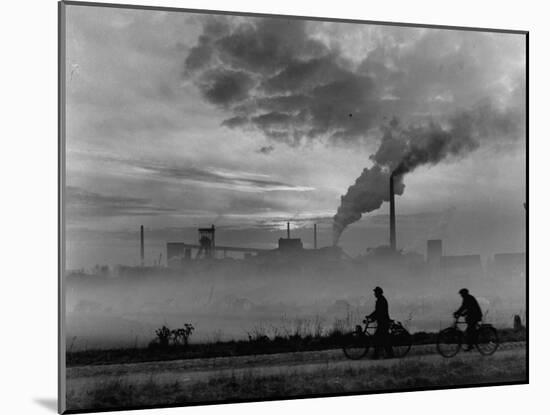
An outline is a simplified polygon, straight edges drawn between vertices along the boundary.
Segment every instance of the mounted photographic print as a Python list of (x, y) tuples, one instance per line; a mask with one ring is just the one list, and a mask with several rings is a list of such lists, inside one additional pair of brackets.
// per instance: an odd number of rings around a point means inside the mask
[(527, 383), (527, 231), (528, 209), (527, 168), (527, 32), (118, 5), (66, 2), (59, 6), (60, 244), (59, 400), (61, 412), (83, 412)]

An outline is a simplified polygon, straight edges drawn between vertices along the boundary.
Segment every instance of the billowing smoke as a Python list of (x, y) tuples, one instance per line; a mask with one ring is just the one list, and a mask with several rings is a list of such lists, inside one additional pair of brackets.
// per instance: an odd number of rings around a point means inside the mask
[(519, 118), (509, 111), (497, 110), (486, 102), (472, 110), (458, 113), (445, 123), (429, 122), (424, 124), (402, 127), (396, 118), (382, 128), (383, 136), (379, 147), (371, 159), (375, 163), (369, 168), (365, 168), (361, 174), (343, 196), (333, 222), (333, 244), (337, 243), (342, 233), (347, 226), (359, 220), (363, 214), (377, 210), (384, 201), (389, 201), (389, 178), (394, 175), (394, 190), (396, 195), (404, 194), (403, 176), (420, 166), (433, 165), (445, 160), (463, 156), (477, 149), (483, 141), (498, 140), (502, 144), (518, 137), (518, 133), (523, 128)]
[[(261, 18), (239, 19), (227, 17), (205, 19), (202, 33), (185, 60), (184, 77), (195, 85), (205, 101), (217, 107), (225, 115), (221, 125), (230, 129), (260, 132), (268, 141), (256, 152), (265, 156), (272, 153), (272, 142), (298, 147), (318, 139), (330, 145), (355, 146), (369, 142), (385, 117), (396, 115), (408, 121), (406, 127), (395, 119), (381, 128), (382, 138), (379, 148), (371, 158), (373, 164), (364, 170), (344, 196), (334, 218), (334, 243), (348, 225), (360, 219), (363, 214), (378, 209), (389, 197), (389, 177), (395, 173), (395, 193), (399, 195), (404, 191), (403, 176), (419, 166), (434, 164), (470, 153), (487, 140), (504, 147), (522, 135), (525, 117), (524, 42), (519, 37), (461, 31), (373, 28), (364, 33), (359, 26), (350, 32), (359, 35), (360, 43), (369, 38), (374, 48), (357, 53), (345, 35), (342, 41), (327, 41), (327, 34), (336, 27), (297, 20)], [(425, 121), (431, 114), (436, 121)]]
[(392, 173), (397, 176), (401, 176), (413, 170), (419, 166), (429, 164), (436, 164), (448, 157), (457, 156), (471, 152), (479, 147), (479, 143), (473, 134), (473, 120), (471, 115), (467, 113), (463, 113), (451, 120), (450, 129), (445, 129), (439, 125), (432, 122), (426, 127), (422, 127), (412, 128), (407, 131), (408, 139), (405, 152), (399, 157), (397, 166)]
[[(370, 168), (365, 168), (353, 185), (349, 187), (347, 193), (341, 197), (341, 203), (334, 218), (333, 229), (333, 242), (336, 244), (343, 230), (350, 224), (359, 220), (363, 213), (370, 212), (376, 210), (381, 206), (383, 202), (389, 200), (389, 180), (392, 172), (389, 169), (378, 164), (376, 164)], [(395, 194), (402, 194), (404, 190), (404, 186), (401, 179), (394, 180), (394, 188)]]

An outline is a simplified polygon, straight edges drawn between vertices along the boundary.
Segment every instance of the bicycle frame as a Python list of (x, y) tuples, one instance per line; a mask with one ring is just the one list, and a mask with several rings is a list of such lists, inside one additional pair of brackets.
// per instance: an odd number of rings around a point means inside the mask
[(376, 322), (373, 320), (365, 319), (362, 321), (365, 327), (358, 325), (356, 326), (356, 330), (357, 332), (357, 328), (361, 327), (361, 333), (368, 336), (373, 336), (377, 326)]
[[(455, 319), (452, 325), (455, 329), (459, 329), (459, 326), (464, 326), (468, 324), (466, 322), (463, 316), (455, 318)], [(460, 330), (463, 331), (465, 330)]]
[[(461, 331), (464, 334), (466, 330), (459, 327), (460, 326), (465, 326), (468, 324), (463, 316), (458, 316), (460, 317), (455, 318), (455, 320), (451, 327)], [(476, 330), (477, 330), (483, 325), (491, 326), (493, 325), (482, 323), (482, 321), (478, 321), (475, 326)]]
[[(360, 326), (362, 334), (373, 336), (378, 326), (375, 320), (364, 319), (362, 322), (365, 326), (356, 325), (356, 332), (357, 330)], [(390, 328), (397, 323), (397, 325), (401, 325), (400, 324), (394, 320), (390, 320), (390, 324), (389, 328)]]
[[(475, 323), (475, 330), (473, 342), (480, 353), (484, 355), (488, 355), (494, 353), (498, 347), (498, 335), (496, 329), (490, 324), (480, 322)], [(467, 330), (460, 327), (469, 324), (465, 321), (459, 319), (463, 316), (459, 316), (455, 318), (454, 323), (449, 327), (440, 331), (438, 335), (438, 351), (445, 357), (451, 357), (455, 355), (458, 349), (454, 352), (451, 351), (448, 355), (441, 351), (439, 339), (442, 334), (450, 330), (456, 332), (459, 337), (457, 340), (458, 348), (469, 349), (469, 346), (465, 343), (467, 332)], [(485, 330), (485, 334), (489, 333), (487, 331), (493, 335), (491, 341), (496, 345), (488, 350), (484, 349), (482, 345), (480, 348), (479, 337), (480, 333)]]
[[(345, 355), (352, 360), (361, 359), (368, 351), (369, 347), (374, 347), (377, 349), (381, 347), (386, 348), (386, 354), (388, 345), (392, 351), (390, 357), (404, 357), (409, 351), (412, 345), (412, 337), (404, 327), (398, 322), (391, 320), (389, 330), (385, 339), (377, 339), (376, 332), (378, 325), (375, 321), (367, 318), (362, 321), (364, 325), (356, 325), (354, 330), (348, 339), (351, 339), (350, 343), (346, 343), (343, 347)], [(350, 351), (356, 348), (365, 349), (357, 355)], [(379, 345), (376, 341), (380, 341)]]

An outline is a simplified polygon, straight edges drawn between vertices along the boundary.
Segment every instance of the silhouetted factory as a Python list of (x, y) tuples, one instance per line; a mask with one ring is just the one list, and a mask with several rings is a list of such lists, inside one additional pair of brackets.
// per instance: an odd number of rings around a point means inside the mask
[(230, 254), (241, 254), (245, 260), (254, 257), (267, 259), (279, 256), (291, 257), (304, 257), (314, 255), (319, 255), (319, 251), (326, 254), (329, 250), (335, 255), (343, 253), (339, 247), (326, 247), (319, 249), (317, 246), (317, 223), (313, 227), (313, 249), (305, 249), (301, 238), (292, 238), (290, 234), (290, 223), (287, 221), (287, 233), (286, 238), (279, 238), (277, 248), (273, 249), (216, 245), (216, 229), (214, 225), (207, 228), (199, 228), (198, 233), (199, 239), (197, 244), (182, 242), (167, 242), (166, 246), (167, 260), (168, 267), (179, 267), (183, 265), (188, 261), (201, 259), (214, 258), (225, 258)]
[(224, 258), (228, 253), (255, 254), (266, 250), (259, 248), (253, 248), (217, 245), (216, 244), (216, 228), (212, 224), (211, 227), (198, 229), (199, 239), (197, 244), (181, 242), (167, 242), (166, 247), (168, 266), (175, 266), (183, 260), (186, 261), (195, 259), (210, 258), (215, 258), (217, 253), (221, 252)]
[[(245, 260), (277, 261), (282, 259), (293, 262), (310, 259), (319, 260), (324, 260), (328, 258), (335, 260), (352, 260), (338, 246), (330, 246), (319, 248), (317, 242), (317, 224), (313, 224), (313, 249), (305, 249), (301, 238), (292, 238), (290, 231), (290, 222), (286, 224), (286, 238), (279, 238), (277, 247), (273, 249), (220, 245), (216, 243), (216, 228), (213, 224), (209, 227), (198, 228), (198, 243), (192, 243), (175, 241), (166, 243), (166, 265), (170, 268), (182, 268), (191, 261), (206, 259), (221, 259), (238, 256)], [(413, 253), (403, 253), (397, 246), (396, 214), (393, 176), (391, 176), (389, 186), (389, 244), (373, 248), (366, 249), (366, 253), (359, 257), (359, 262), (369, 264), (389, 264), (405, 266), (415, 264), (424, 266), (431, 272), (441, 272), (451, 276), (470, 275), (479, 275), (484, 272), (481, 256), (477, 254), (463, 255), (445, 255), (441, 238), (428, 240), (426, 244), (426, 256)], [(493, 259), (488, 261), (488, 267), (492, 273), (519, 273), (524, 272), (526, 263), (525, 253), (501, 253), (494, 255)], [(144, 228), (140, 226), (140, 263), (143, 268), (145, 264), (144, 245)]]

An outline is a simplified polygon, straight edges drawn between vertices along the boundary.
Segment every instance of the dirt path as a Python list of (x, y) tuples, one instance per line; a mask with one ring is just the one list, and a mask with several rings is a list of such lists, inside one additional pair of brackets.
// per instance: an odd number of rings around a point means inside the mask
[[(346, 359), (341, 350), (330, 350), (314, 352), (291, 353), (255, 356), (228, 357), (207, 359), (195, 359), (164, 362), (155, 362), (92, 366), (71, 368), (67, 370), (68, 387), (73, 390), (86, 390), (91, 383), (107, 383), (112, 381), (121, 380), (136, 385), (144, 384), (154, 379), (156, 384), (165, 384), (177, 382), (184, 383), (191, 383), (207, 381), (214, 377), (218, 378), (231, 376), (235, 377), (255, 375), (267, 376), (285, 374), (292, 372), (309, 373), (324, 369), (367, 368), (371, 366), (390, 366), (411, 360), (421, 361), (427, 363), (447, 360), (437, 354), (433, 344), (423, 346), (414, 346), (408, 356), (402, 359), (394, 359), (374, 360), (367, 358), (357, 361), (353, 361)], [(503, 344), (494, 355), (501, 357), (525, 354), (525, 346), (524, 342)], [(476, 350), (468, 353), (462, 352), (458, 355), (461, 359), (476, 359), (480, 357)]]

